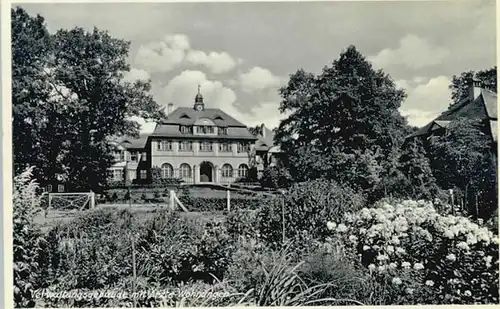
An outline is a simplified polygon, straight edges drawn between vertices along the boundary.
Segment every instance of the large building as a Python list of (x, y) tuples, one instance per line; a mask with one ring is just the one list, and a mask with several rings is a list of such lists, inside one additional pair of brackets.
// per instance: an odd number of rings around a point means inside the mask
[(109, 170), (109, 180), (114, 181), (122, 181), (126, 179), (139, 183), (150, 183), (156, 176), (165, 179), (180, 179), (185, 183), (209, 183), (228, 184), (248, 177), (250, 167), (258, 161), (267, 165), (272, 156), (268, 153), (278, 153), (279, 149), (273, 148), (272, 131), (262, 126), (262, 133), (255, 137), (246, 126), (220, 109), (206, 108), (202, 95), (199, 90), (192, 107), (179, 107), (174, 109), (172, 104), (168, 104), (167, 119), (157, 124), (152, 134), (135, 139), (122, 138), (115, 141), (116, 149), (115, 163)]

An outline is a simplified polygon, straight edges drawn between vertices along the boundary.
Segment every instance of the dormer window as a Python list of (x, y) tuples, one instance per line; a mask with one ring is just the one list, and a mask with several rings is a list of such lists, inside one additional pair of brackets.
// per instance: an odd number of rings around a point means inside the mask
[(189, 126), (184, 126), (184, 125), (180, 127), (180, 129), (181, 133), (185, 134), (189, 134), (192, 133), (191, 127)]
[(191, 119), (187, 114), (183, 114), (183, 116), (182, 114), (180, 118), (183, 119)]
[(219, 127), (218, 130), (218, 134), (221, 135), (226, 135), (228, 134), (227, 129), (227, 127)]
[(214, 120), (222, 120), (220, 121), (224, 120), (220, 115), (218, 115), (214, 117)]

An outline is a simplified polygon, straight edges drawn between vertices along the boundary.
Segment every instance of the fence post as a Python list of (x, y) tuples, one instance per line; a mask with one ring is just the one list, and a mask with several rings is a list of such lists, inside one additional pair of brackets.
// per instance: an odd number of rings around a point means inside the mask
[(95, 193), (92, 191), (90, 191), (91, 195), (90, 196), (90, 209), (93, 209), (95, 206)]
[(136, 289), (136, 282), (137, 278), (136, 269), (136, 256), (134, 240), (133, 236), (131, 237), (132, 255), (132, 259), (133, 277), (133, 283), (132, 281), (133, 287), (133, 291), (132, 295), (133, 299), (133, 306), (136, 307), (136, 296), (137, 298)]
[(230, 204), (230, 190), (227, 190), (227, 209), (229, 213), (230, 211), (230, 207), (231, 209)]
[(174, 190), (170, 190), (170, 208), (173, 210), (175, 210), (175, 205)]

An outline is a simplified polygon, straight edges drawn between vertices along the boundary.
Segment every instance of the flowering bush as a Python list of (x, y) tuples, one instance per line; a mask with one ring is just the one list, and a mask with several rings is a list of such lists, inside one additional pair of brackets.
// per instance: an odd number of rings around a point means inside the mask
[(400, 293), (390, 301), (394, 303), (498, 303), (498, 236), (486, 228), (472, 222), (466, 217), (438, 214), (431, 202), (406, 200), (392, 205), (383, 201), (371, 209), (364, 208), (357, 212), (345, 214), (342, 222), (329, 221), (326, 226), (334, 236), (328, 241), (340, 241), (357, 254), (361, 262), (372, 275), (395, 286)]

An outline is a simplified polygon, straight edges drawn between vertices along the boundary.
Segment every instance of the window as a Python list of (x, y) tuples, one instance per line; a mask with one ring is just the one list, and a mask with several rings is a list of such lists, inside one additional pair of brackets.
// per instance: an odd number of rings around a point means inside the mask
[(179, 143), (179, 151), (192, 151), (193, 147), (192, 149), (192, 142), (190, 141), (183, 141)]
[(116, 181), (118, 181), (123, 179), (123, 175), (122, 170), (118, 169), (114, 169), (113, 172), (113, 179)]
[(134, 151), (133, 150), (130, 154), (131, 161), (134, 162), (138, 162), (138, 152)]
[(220, 143), (219, 146), (219, 151), (224, 152), (232, 152), (232, 148), (230, 143)]
[(232, 166), (228, 164), (224, 164), (222, 167), (222, 177), (227, 178), (233, 177), (233, 170)]
[(164, 163), (161, 167), (161, 178), (165, 179), (168, 178), (173, 178), (173, 168), (170, 164), (166, 163)]
[(244, 143), (238, 143), (238, 153), (240, 153), (249, 152), (250, 150), (250, 144)]
[(119, 153), (119, 161), (126, 161), (126, 154), (124, 150), (121, 150)]
[(248, 176), (248, 166), (245, 164), (241, 164), (238, 169), (238, 177), (243, 178), (247, 178)]
[(227, 132), (227, 127), (219, 127), (218, 130), (218, 134), (221, 135), (225, 135), (229, 134)]
[(59, 184), (58, 187), (58, 192), (60, 193), (64, 192), (64, 185), (63, 184)]
[(146, 160), (147, 162), (147, 153), (145, 152), (143, 152), (141, 157), (141, 161), (145, 162)]
[(186, 165), (185, 163), (180, 165), (180, 177), (183, 178), (191, 178), (191, 168), (187, 163)]
[(147, 170), (140, 170), (140, 179), (147, 179)]
[(209, 134), (213, 134), (215, 132), (215, 128), (212, 126), (200, 126), (196, 127), (196, 133)]
[(167, 140), (161, 140), (157, 141), (158, 148), (157, 149), (161, 151), (172, 151), (172, 142)]
[(186, 134), (192, 133), (191, 127), (187, 126), (181, 126), (181, 133)]
[(202, 142), (200, 145), (200, 151), (205, 152), (209, 152), (213, 151), (212, 147), (212, 143), (210, 142)]

